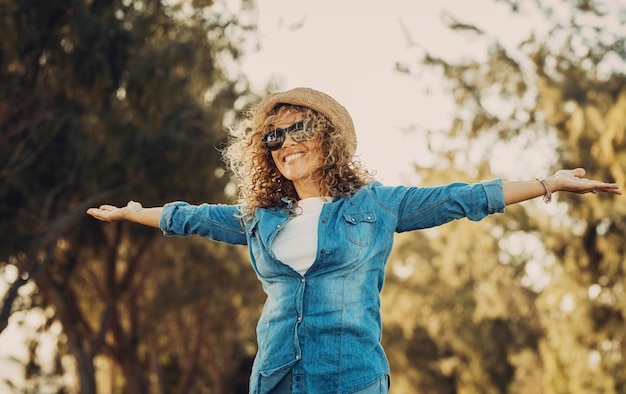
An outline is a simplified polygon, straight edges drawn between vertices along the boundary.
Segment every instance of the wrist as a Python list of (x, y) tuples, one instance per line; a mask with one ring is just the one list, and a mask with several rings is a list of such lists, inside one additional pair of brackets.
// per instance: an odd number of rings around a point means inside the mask
[(552, 193), (556, 192), (560, 190), (558, 183), (558, 182), (555, 175), (552, 175), (545, 178), (545, 181), (547, 185), (550, 189)]
[(543, 199), (543, 201), (547, 204), (551, 202), (552, 196), (552, 189), (549, 182), (546, 178), (539, 176), (538, 175), (535, 179), (540, 183), (544, 190)]
[(121, 219), (127, 221), (133, 221), (133, 210), (128, 207), (124, 207), (122, 208), (121, 209)]
[(134, 222), (138, 220), (138, 214), (143, 210), (143, 206), (139, 203), (138, 202), (130, 201), (123, 209), (123, 215), (125, 220), (129, 221)]

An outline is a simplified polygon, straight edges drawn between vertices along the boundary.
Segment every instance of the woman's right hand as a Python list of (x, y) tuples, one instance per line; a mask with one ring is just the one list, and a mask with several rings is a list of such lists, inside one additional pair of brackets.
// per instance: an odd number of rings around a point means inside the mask
[(98, 208), (89, 208), (86, 213), (99, 220), (109, 222), (123, 220), (131, 220), (131, 214), (139, 212), (143, 209), (141, 203), (133, 201), (129, 201), (127, 205), (123, 207), (118, 207), (111, 205), (102, 205)]

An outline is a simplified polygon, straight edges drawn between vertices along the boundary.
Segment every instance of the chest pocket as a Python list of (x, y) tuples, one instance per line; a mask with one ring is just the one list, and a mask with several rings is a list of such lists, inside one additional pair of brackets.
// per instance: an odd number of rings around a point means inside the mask
[(349, 240), (353, 243), (360, 246), (367, 246), (371, 244), (374, 237), (375, 231), (376, 215), (372, 212), (361, 212), (359, 213), (342, 213), (345, 221), (346, 234)]

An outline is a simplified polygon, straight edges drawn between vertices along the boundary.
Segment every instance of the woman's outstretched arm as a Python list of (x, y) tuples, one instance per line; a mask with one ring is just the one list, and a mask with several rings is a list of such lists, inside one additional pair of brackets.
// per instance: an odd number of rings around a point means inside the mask
[(547, 177), (542, 183), (540, 180), (509, 182), (503, 182), (503, 188), (505, 205), (509, 205), (541, 196), (549, 196), (552, 192), (563, 191), (573, 192), (581, 194), (588, 193), (606, 192), (621, 195), (622, 193), (619, 187), (616, 183), (608, 183), (584, 178), (586, 171), (581, 168), (570, 170), (559, 170), (554, 175)]
[(91, 208), (87, 210), (87, 213), (97, 219), (108, 222), (115, 221), (125, 220), (153, 227), (158, 228), (162, 209), (162, 207), (147, 208), (143, 208), (141, 204), (134, 201), (129, 201), (127, 205), (122, 208), (110, 205), (103, 205), (98, 208)]

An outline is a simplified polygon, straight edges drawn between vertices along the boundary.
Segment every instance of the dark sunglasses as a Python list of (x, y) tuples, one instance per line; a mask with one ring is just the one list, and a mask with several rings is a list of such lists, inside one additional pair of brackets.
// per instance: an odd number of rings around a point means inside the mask
[(279, 149), (283, 146), (287, 132), (294, 141), (299, 142), (310, 140), (313, 138), (312, 128), (308, 124), (305, 130), (304, 121), (299, 121), (286, 128), (277, 128), (265, 134), (261, 140), (271, 152)]

